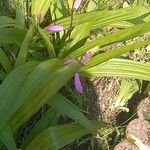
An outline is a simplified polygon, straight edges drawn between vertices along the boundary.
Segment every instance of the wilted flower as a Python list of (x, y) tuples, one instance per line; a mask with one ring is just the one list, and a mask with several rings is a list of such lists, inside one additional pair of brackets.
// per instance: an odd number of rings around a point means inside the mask
[(77, 11), (80, 6), (82, 2), (82, 0), (75, 0), (73, 6), (73, 10), (76, 11)]
[[(74, 81), (75, 87), (78, 92), (82, 94), (83, 92), (83, 86), (82, 86), (79, 73), (75, 73), (74, 77)], [(84, 55), (80, 62), (84, 65), (91, 59), (92, 55), (92, 54), (89, 50), (87, 53), (86, 51), (85, 57)], [(65, 65), (67, 65), (72, 63), (76, 60), (72, 58), (73, 59), (70, 59), (64, 62)]]
[(52, 25), (47, 27), (47, 31), (52, 32), (59, 32), (64, 30), (64, 27), (62, 26), (56, 25)]

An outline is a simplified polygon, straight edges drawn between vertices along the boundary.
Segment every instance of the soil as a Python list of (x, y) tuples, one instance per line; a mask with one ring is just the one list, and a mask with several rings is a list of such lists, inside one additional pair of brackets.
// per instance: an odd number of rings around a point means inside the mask
[(84, 98), (87, 109), (90, 115), (89, 117), (92, 119), (101, 120), (109, 124), (115, 124), (116, 122), (116, 117), (118, 112), (114, 111), (111, 111), (111, 106), (114, 104), (115, 98), (118, 93), (119, 88), (121, 79), (112, 78), (100, 77), (91, 77), (93, 78), (86, 79), (85, 89), (85, 93)]

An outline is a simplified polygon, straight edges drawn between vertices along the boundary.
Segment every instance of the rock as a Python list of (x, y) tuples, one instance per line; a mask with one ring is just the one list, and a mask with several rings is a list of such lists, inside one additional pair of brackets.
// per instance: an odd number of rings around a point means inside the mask
[(150, 122), (141, 118), (137, 118), (133, 120), (128, 124), (128, 125), (126, 129), (126, 136), (127, 138), (131, 138), (131, 135), (135, 136), (137, 138), (146, 145), (150, 145)]
[(143, 119), (150, 120), (150, 97), (148, 97), (144, 99), (139, 103), (137, 110), (137, 113), (138, 117)]
[(139, 150), (137, 146), (133, 144), (131, 144), (125, 141), (119, 143), (115, 146), (114, 150)]

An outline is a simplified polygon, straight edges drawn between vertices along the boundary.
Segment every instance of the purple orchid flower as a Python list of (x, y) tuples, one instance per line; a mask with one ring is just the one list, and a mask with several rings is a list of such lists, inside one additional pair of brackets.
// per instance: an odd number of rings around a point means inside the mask
[[(83, 94), (83, 86), (82, 86), (79, 73), (75, 73), (74, 78), (74, 84), (77, 91), (81, 94)], [(87, 53), (86, 51), (85, 57), (84, 55), (80, 62), (84, 65), (91, 59), (92, 55), (92, 54), (89, 50)], [(70, 59), (64, 62), (65, 65), (67, 65), (72, 63), (76, 60), (72, 58), (73, 59)]]
[(83, 86), (82, 86), (79, 73), (75, 73), (74, 80), (75, 87), (78, 92), (82, 94), (83, 92)]
[(63, 26), (55, 25), (51, 25), (47, 27), (47, 31), (51, 32), (55, 32), (53, 33), (58, 32), (65, 30), (64, 29), (64, 27)]
[(91, 51), (87, 51), (89, 52), (86, 52), (85, 56), (83, 56), (82, 60), (81, 58), (81, 62), (84, 66), (92, 57), (92, 55)]
[(73, 10), (76, 11), (77, 11), (80, 6), (82, 2), (82, 0), (75, 0), (73, 6)]

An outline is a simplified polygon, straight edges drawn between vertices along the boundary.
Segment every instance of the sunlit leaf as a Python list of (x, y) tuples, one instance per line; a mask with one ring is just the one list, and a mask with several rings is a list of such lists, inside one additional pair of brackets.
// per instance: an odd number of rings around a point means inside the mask
[(122, 59), (112, 59), (108, 61), (107, 61), (89, 69), (85, 70), (84, 69), (84, 73), (91, 75), (98, 76), (109, 76), (107, 77), (117, 76), (129, 78), (134, 78), (139, 79), (146, 80), (150, 81), (150, 63), (146, 63), (138, 62), (130, 60)]
[[(117, 10), (107, 11), (98, 11), (90, 12), (82, 14), (75, 15), (74, 17), (73, 26), (77, 26), (77, 25), (88, 22), (93, 22), (93, 29), (100, 28), (116, 23), (122, 22), (123, 21), (127, 21), (138, 17), (142, 15), (147, 14), (147, 17), (149, 13), (149, 9), (144, 7), (128, 7), (130, 8), (125, 8)], [(66, 17), (54, 22), (54, 24), (56, 24), (64, 26), (65, 28), (69, 28), (70, 26), (70, 17)]]
[[(116, 33), (111, 34), (104, 37), (101, 37), (96, 39), (91, 42), (88, 43), (76, 50), (71, 49), (66, 52), (65, 56), (69, 55), (71, 57), (75, 57), (79, 56), (83, 54), (87, 51), (97, 46), (102, 47), (107, 46), (114, 43), (127, 40), (128, 39), (130, 39), (143, 34), (150, 31), (150, 25), (149, 27), (150, 22), (145, 22), (147, 23), (143, 23), (132, 27), (127, 28)], [(134, 45), (131, 46), (135, 49), (136, 48), (138, 48), (138, 46), (135, 46), (136, 47), (134, 48)], [(119, 56), (121, 54), (120, 52)], [(112, 52), (108, 52), (110, 53)], [(108, 54), (110, 55), (112, 54)], [(97, 57), (99, 57), (98, 55)], [(139, 44), (140, 46), (140, 43)]]

